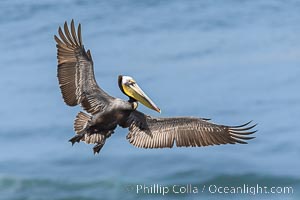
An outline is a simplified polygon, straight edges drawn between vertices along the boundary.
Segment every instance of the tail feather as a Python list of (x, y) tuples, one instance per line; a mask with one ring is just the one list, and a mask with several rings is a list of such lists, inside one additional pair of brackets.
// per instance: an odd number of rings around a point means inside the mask
[(74, 129), (77, 134), (78, 134), (84, 131), (88, 124), (91, 119), (91, 116), (83, 112), (79, 112), (76, 117), (75, 120), (74, 125)]
[(97, 133), (93, 133), (95, 134), (89, 135), (85, 134), (83, 138), (81, 139), (84, 141), (88, 144), (92, 144), (101, 143), (106, 139), (106, 136), (102, 134)]
[(86, 134), (84, 136), (81, 140), (86, 142), (88, 144), (96, 144), (103, 143), (103, 141), (104, 141), (111, 136), (114, 132), (115, 131), (111, 130), (109, 131), (102, 132), (96, 133), (94, 133), (90, 135)]

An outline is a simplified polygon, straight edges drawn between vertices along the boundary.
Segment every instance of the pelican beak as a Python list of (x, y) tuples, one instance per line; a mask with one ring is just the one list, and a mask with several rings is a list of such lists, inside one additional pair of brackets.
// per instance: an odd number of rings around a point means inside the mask
[(123, 85), (123, 87), (125, 94), (133, 98), (141, 103), (147, 107), (156, 111), (160, 113), (161, 113), (161, 111), (153, 102), (143, 91), (138, 85), (136, 82), (130, 82)]

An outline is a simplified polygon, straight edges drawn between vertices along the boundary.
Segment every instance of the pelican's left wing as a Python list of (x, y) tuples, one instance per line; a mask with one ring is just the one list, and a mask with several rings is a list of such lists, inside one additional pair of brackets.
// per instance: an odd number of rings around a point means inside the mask
[(229, 144), (233, 144), (237, 143), (246, 144), (245, 140), (253, 139), (254, 137), (245, 136), (255, 133), (256, 131), (249, 130), (256, 126), (256, 124), (249, 126), (251, 122), (238, 126), (232, 126), (220, 125), (208, 122), (208, 120), (199, 118), (187, 117), (163, 118), (157, 118), (145, 115), (137, 111), (133, 111), (129, 117), (127, 123), (129, 130), (127, 137), (130, 143), (137, 147), (146, 148), (163, 148), (167, 147), (171, 148), (176, 144), (177, 147), (196, 147), (212, 145)]
[(106, 107), (113, 98), (100, 88), (95, 80), (93, 62), (92, 57), (90, 51), (86, 51), (83, 45), (81, 33), (81, 25), (79, 24), (76, 32), (73, 19), (71, 22), (70, 31), (68, 27), (67, 22), (65, 22), (63, 29), (60, 26), (58, 30), (59, 37), (55, 35), (54, 38), (56, 42), (57, 52), (58, 65), (57, 74), (63, 98), (66, 104), (70, 106), (75, 106), (79, 104), (88, 112), (93, 114), (102, 110)]

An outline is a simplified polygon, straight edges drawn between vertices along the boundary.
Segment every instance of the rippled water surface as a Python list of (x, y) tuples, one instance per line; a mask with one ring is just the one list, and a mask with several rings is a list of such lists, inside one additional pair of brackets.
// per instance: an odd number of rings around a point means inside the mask
[[(0, 4), (0, 53), (1, 62), (0, 85), (1, 94), (0, 121), (0, 199), (10, 200), (25, 199), (31, 200), (104, 199), (180, 199), (184, 197), (190, 199), (280, 199), (295, 200), (300, 198), (300, 148), (299, 143), (300, 95), (299, 91), (300, 81), (300, 2), (279, 0), (261, 1), (240, 1), (236, 0), (222, 1), (103, 1), (59, 0), (32, 1), (2, 0)], [(185, 115), (212, 118), (214, 122), (231, 125), (240, 124), (252, 119), (258, 124), (256, 138), (247, 145), (229, 145), (201, 148), (184, 148), (148, 150), (134, 148), (125, 139), (128, 130), (119, 128), (107, 142), (100, 155), (93, 156), (91, 146), (82, 143), (72, 147), (67, 140), (73, 136), (73, 120), (80, 107), (70, 108), (63, 103), (56, 76), (56, 49), (53, 37), (60, 25), (72, 19), (82, 24), (83, 40), (86, 48), (91, 50), (95, 66), (96, 79), (103, 89), (115, 96), (126, 99), (117, 86), (117, 75), (122, 74), (133, 76), (139, 84), (159, 106), (162, 110), (161, 116), (180, 116)], [(254, 194), (248, 191), (244, 194), (228, 194), (212, 191), (213, 187), (257, 187), (275, 188), (292, 187), (293, 193), (286, 194)], [(150, 189), (155, 187), (172, 189), (176, 185), (185, 188), (190, 187), (199, 189), (197, 194), (185, 189), (179, 195), (173, 191), (163, 195), (160, 191), (151, 193)], [(160, 115), (140, 105), (139, 110), (151, 115)], [(145, 189), (137, 191), (139, 187), (149, 187)]]

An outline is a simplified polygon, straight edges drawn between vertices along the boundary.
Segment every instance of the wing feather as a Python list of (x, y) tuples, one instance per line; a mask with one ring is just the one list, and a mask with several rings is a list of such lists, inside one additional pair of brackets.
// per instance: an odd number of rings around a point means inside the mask
[(78, 26), (77, 35), (73, 19), (71, 22), (70, 30), (69, 30), (67, 22), (64, 23), (64, 30), (60, 26), (58, 29), (58, 36), (53, 36), (56, 42), (58, 63), (58, 70), (57, 74), (63, 98), (66, 104), (70, 106), (74, 106), (80, 104), (88, 112), (93, 114), (105, 108), (108, 103), (108, 101), (114, 98), (110, 96), (99, 87), (95, 79), (94, 75), (93, 62), (91, 54), (89, 50), (86, 52), (82, 43), (81, 27), (80, 23)]
[(237, 144), (235, 143), (247, 144), (246, 140), (254, 139), (255, 137), (244, 136), (255, 133), (257, 131), (251, 131), (257, 124), (249, 126), (251, 121), (240, 126), (230, 126), (220, 125), (209, 122), (205, 119), (188, 117), (164, 118), (158, 118), (147, 116), (140, 112), (134, 110), (129, 117), (127, 123), (127, 127), (129, 127), (129, 132), (127, 136), (128, 141), (136, 147), (147, 148), (163, 148), (167, 147), (171, 148), (175, 145), (178, 147), (195, 147), (225, 144)]

